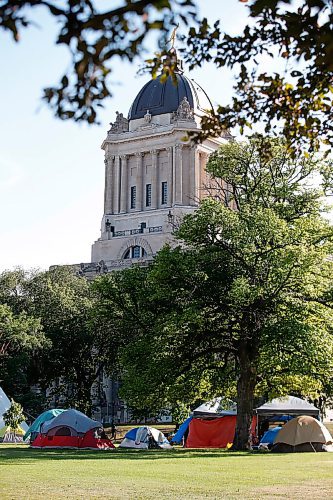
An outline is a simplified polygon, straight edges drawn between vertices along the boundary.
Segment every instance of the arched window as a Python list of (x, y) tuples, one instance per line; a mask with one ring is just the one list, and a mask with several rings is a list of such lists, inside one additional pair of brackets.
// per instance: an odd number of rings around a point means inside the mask
[(138, 245), (136, 245), (128, 248), (125, 252), (123, 258), (126, 259), (135, 259), (145, 257), (147, 254), (144, 248)]

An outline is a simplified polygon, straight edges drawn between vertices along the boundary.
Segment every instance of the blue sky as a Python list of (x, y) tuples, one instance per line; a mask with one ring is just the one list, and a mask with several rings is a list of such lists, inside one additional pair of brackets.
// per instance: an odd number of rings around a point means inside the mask
[[(117, 110), (126, 114), (136, 94), (147, 80), (148, 76), (137, 77), (140, 60), (131, 65), (118, 61), (113, 65), (114, 97), (105, 102), (105, 108), (100, 115), (101, 126), (90, 126), (60, 121), (53, 117), (51, 110), (41, 103), (42, 88), (56, 83), (70, 62), (67, 50), (60, 46), (55, 46), (56, 26), (53, 21), (42, 9), (34, 15), (40, 28), (31, 28), (22, 33), (21, 41), (16, 45), (8, 34), (0, 32), (1, 90), (0, 169), (0, 233), (1, 237), (0, 258), (0, 271), (17, 267), (47, 269), (50, 265), (89, 262), (91, 244), (98, 238), (103, 208), (104, 172), (103, 152), (100, 146), (106, 135), (110, 121), (114, 121)], [(201, 14), (212, 20), (219, 17), (228, 32), (238, 32), (247, 18), (247, 7), (237, 0), (198, 0)], [(226, 103), (232, 95), (232, 75), (226, 70), (219, 70), (208, 64), (202, 68), (187, 74), (201, 84), (214, 102)]]

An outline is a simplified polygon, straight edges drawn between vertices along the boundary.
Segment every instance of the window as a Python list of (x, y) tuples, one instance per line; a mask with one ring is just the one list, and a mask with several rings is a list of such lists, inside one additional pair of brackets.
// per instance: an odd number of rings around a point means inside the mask
[(133, 247), (132, 258), (140, 258), (141, 255), (140, 254), (141, 247), (139, 246), (135, 246)]
[(124, 254), (123, 258), (126, 259), (135, 259), (139, 258), (144, 257), (147, 255), (146, 252), (143, 247), (139, 246), (138, 244), (127, 249)]
[(167, 182), (162, 182), (161, 197), (161, 204), (163, 205), (167, 204), (168, 195)]
[(150, 207), (151, 205), (151, 184), (146, 184), (146, 207)]
[(132, 186), (131, 189), (131, 209), (135, 209), (136, 207), (136, 186)]

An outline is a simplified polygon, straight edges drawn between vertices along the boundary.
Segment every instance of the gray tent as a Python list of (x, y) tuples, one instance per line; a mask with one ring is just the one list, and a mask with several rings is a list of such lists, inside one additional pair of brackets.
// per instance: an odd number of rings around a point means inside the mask
[(319, 417), (319, 409), (313, 405), (302, 399), (292, 396), (287, 396), (283, 397), (274, 399), (255, 409), (255, 413), (259, 416), (286, 415), (298, 416), (301, 415), (307, 415), (315, 417)]

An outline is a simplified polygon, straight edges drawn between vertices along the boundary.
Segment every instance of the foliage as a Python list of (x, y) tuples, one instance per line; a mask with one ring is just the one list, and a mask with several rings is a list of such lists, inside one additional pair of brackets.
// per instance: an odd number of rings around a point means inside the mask
[[(88, 282), (83, 278), (77, 277), (71, 268), (62, 267), (45, 272), (26, 273), (21, 270), (3, 273), (0, 277), (0, 304), (0, 323), (6, 324), (6, 329), (1, 331), (3, 338), (3, 348), (7, 348), (7, 357), (0, 359), (5, 388), (16, 395), (20, 402), (27, 404), (30, 412), (37, 413), (44, 401), (43, 394), (48, 393), (48, 398), (65, 406), (73, 406), (87, 412), (91, 412), (91, 393), (92, 387), (101, 375), (105, 358), (103, 354), (105, 339), (99, 325), (91, 317), (92, 306), (94, 302), (94, 295)], [(40, 395), (32, 395), (30, 389), (31, 385), (37, 385), (41, 391)], [(95, 399), (100, 400), (99, 384), (97, 384)]]
[[(104, 343), (100, 331), (91, 320), (90, 314), (94, 300), (89, 284), (84, 278), (77, 277), (71, 268), (60, 267), (37, 275), (27, 285), (31, 311), (40, 318), (46, 336), (50, 343), (48, 348), (38, 359), (37, 373), (40, 386), (45, 390), (49, 388), (50, 397), (66, 406), (74, 407), (89, 413), (91, 409), (91, 391), (94, 384), (99, 378), (103, 368), (103, 357), (99, 342)], [(97, 390), (97, 400), (99, 395)]]
[(21, 405), (13, 400), (12, 398), (11, 401), (11, 405), (9, 409), (3, 414), (3, 419), (6, 426), (11, 428), (14, 432), (18, 429), (19, 425), (26, 420), (26, 419), (23, 413), (23, 409)]
[(113, 61), (119, 57), (130, 62), (145, 50), (148, 36), (152, 32), (158, 33), (159, 41), (163, 44), (172, 25), (180, 21), (186, 24), (194, 17), (195, 12), (192, 0), (125, 0), (120, 6), (101, 10), (93, 0), (68, 0), (60, 3), (53, 0), (25, 0), (21, 1), (3, 0), (0, 4), (0, 27), (10, 32), (16, 42), (20, 40), (22, 30), (34, 24), (30, 13), (38, 7), (44, 7), (60, 26), (56, 43), (67, 47), (72, 57), (70, 67), (62, 77), (58, 85), (44, 89), (44, 99), (51, 107), (59, 118), (96, 123), (98, 107), (103, 105), (104, 99), (111, 96), (111, 86), (110, 77)]
[[(226, 67), (235, 71), (236, 81), (231, 105), (222, 105), (202, 118), (202, 132), (190, 134), (197, 142), (213, 135), (217, 136), (236, 126), (243, 132), (259, 122), (264, 125), (265, 134), (282, 133), (294, 151), (303, 147), (307, 150), (314, 150), (319, 148), (321, 142), (332, 145), (333, 141), (332, 114), (332, 89), (333, 13), (331, 0), (303, 0), (296, 2), (273, 0), (254, 0), (249, 3), (249, 20), (242, 33), (231, 35), (222, 30), (223, 18), (210, 25), (206, 19), (191, 27), (187, 35), (182, 37), (185, 47), (182, 51), (185, 60), (191, 69), (202, 66), (203, 62), (210, 62), (218, 68)], [(147, 63), (154, 76), (164, 67), (164, 58), (168, 56), (167, 50), (163, 50)], [(270, 59), (274, 62), (274, 69), (269, 73), (260, 62)], [(176, 67), (172, 62), (166, 66), (167, 73), (173, 75)], [(284, 69), (278, 73), (278, 60)]]

